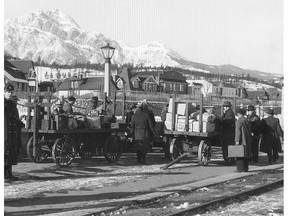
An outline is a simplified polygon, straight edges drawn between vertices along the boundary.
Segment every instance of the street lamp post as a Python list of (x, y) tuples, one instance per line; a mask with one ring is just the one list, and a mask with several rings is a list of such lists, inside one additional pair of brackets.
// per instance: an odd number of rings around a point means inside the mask
[(105, 69), (104, 86), (104, 91), (108, 97), (111, 95), (111, 61), (110, 61), (114, 53), (115, 49), (115, 48), (110, 46), (108, 42), (107, 45), (101, 48), (102, 53), (105, 59)]

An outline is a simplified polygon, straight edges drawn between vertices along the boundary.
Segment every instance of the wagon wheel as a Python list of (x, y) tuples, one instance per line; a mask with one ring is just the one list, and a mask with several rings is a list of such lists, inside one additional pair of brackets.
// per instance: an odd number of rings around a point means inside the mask
[(119, 159), (121, 155), (122, 150), (120, 138), (116, 135), (112, 135), (108, 137), (104, 145), (103, 150), (104, 155), (106, 160), (110, 162), (114, 163), (119, 160)]
[(26, 152), (28, 156), (28, 157), (32, 162), (39, 163), (46, 159), (49, 155), (50, 154), (50, 150), (47, 145), (42, 146), (40, 139), (35, 145), (35, 155), (33, 155), (33, 140), (34, 140), (33, 136), (29, 138), (26, 148)]
[(198, 152), (198, 156), (199, 164), (202, 165), (208, 165), (209, 161), (210, 163), (211, 155), (211, 144), (210, 140), (201, 140), (200, 144), (199, 145)]
[(83, 159), (84, 159), (88, 160), (92, 158), (94, 154), (93, 149), (93, 148), (89, 139), (85, 137), (81, 137), (79, 143), (78, 142), (79, 150), (78, 148), (79, 154), (79, 156)]
[(52, 156), (55, 163), (60, 166), (68, 166), (72, 161), (75, 157), (75, 152), (74, 143), (72, 139), (69, 137), (65, 136), (61, 138), (59, 138), (57, 139), (54, 144), (52, 150)]
[(180, 138), (173, 138), (170, 144), (170, 155), (172, 159), (173, 160), (174, 160), (180, 156), (184, 153), (183, 151), (182, 144)]

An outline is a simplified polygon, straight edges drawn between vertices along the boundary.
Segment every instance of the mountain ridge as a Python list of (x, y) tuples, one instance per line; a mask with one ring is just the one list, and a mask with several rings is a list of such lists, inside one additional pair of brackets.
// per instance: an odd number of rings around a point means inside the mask
[(138, 47), (132, 47), (123, 42), (119, 42), (104, 36), (103, 34), (84, 30), (77, 24), (75, 20), (58, 9), (48, 11), (41, 11), (35, 12), (16, 18), (12, 18), (5, 21), (4, 28), (4, 52), (8, 55), (22, 59), (30, 59), (37, 62), (40, 59), (46, 63), (51, 64), (56, 63), (61, 65), (65, 64), (86, 63), (103, 63), (104, 61), (100, 48), (108, 42), (116, 49), (112, 59), (112, 63), (120, 65), (129, 64), (155, 67), (164, 66), (174, 67), (208, 73), (236, 74), (238, 75), (251, 73), (250, 76), (263, 79), (280, 78), (282, 75), (241, 68), (233, 65), (219, 65), (219, 66), (193, 62), (165, 45), (157, 41), (153, 41)]

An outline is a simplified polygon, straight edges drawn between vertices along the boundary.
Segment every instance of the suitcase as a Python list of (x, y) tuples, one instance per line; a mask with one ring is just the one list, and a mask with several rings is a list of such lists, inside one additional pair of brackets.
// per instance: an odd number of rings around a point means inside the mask
[(233, 157), (232, 158), (236, 157), (243, 158), (243, 157), (248, 158), (247, 146), (245, 145), (229, 145), (228, 148), (228, 156), (229, 158)]

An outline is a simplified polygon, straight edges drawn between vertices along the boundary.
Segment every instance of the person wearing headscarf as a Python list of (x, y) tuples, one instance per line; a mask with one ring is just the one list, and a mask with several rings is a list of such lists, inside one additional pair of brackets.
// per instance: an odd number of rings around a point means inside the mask
[(20, 122), (19, 115), (15, 101), (12, 98), (14, 91), (14, 86), (9, 83), (5, 85), (4, 94), (4, 174), (5, 182), (17, 181), (20, 178), (13, 176), (12, 171), (12, 166), (17, 165), (18, 161), (19, 148), (21, 147), (21, 135), (19, 127), (21, 127)]
[(131, 132), (133, 137), (133, 142), (136, 148), (138, 161), (139, 163), (146, 164), (146, 155), (149, 148), (150, 143), (151, 139), (151, 135), (150, 130), (153, 134), (152, 135), (154, 138), (156, 135), (154, 125), (148, 113), (145, 112), (143, 108), (143, 103), (139, 103), (137, 106), (139, 107), (132, 117), (131, 124), (131, 128), (132, 128)]
[(238, 172), (248, 172), (248, 165), (251, 153), (251, 145), (252, 141), (251, 128), (250, 124), (246, 118), (244, 116), (246, 112), (246, 110), (241, 108), (237, 108), (239, 109), (236, 109), (236, 114), (238, 118), (236, 122), (235, 131), (235, 145), (245, 145), (246, 147), (246, 153), (247, 157), (236, 158), (237, 173)]
[(247, 114), (247, 119), (251, 126), (252, 136), (252, 145), (251, 156), (251, 160), (255, 163), (257, 163), (259, 160), (259, 142), (262, 131), (262, 124), (259, 116), (257, 114), (256, 116), (255, 107), (252, 105), (248, 105)]
[(229, 101), (224, 101), (223, 106), (223, 114), (220, 118), (222, 127), (222, 150), (223, 158), (225, 162), (226, 165), (231, 165), (235, 162), (233, 158), (228, 158), (228, 145), (234, 145), (235, 143), (235, 115), (231, 107), (231, 102)]
[(262, 119), (262, 124), (263, 128), (262, 139), (260, 145), (260, 151), (267, 153), (268, 159), (268, 163), (271, 164), (277, 161), (279, 157), (278, 152), (282, 151), (281, 150), (281, 145), (280, 138), (281, 136), (283, 140), (283, 131), (280, 125), (279, 119), (274, 117), (274, 110), (273, 110), (269, 108), (264, 112), (266, 113), (268, 117)]

